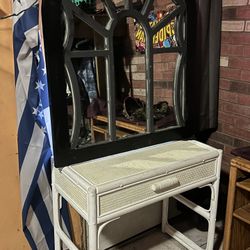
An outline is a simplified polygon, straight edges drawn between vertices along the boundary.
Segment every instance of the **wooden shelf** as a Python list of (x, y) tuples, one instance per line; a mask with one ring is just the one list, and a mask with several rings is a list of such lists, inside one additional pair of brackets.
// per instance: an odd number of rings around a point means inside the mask
[(236, 186), (249, 192), (250, 192), (250, 178), (243, 181), (239, 182), (236, 183)]
[(248, 203), (248, 204), (235, 210), (233, 213), (233, 216), (238, 219), (248, 224), (250, 224), (250, 203)]

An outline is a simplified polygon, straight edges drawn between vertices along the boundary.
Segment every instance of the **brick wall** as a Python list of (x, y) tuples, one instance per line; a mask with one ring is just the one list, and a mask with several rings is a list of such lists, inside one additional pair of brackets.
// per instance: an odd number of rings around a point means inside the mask
[(223, 0), (222, 32), (220, 70), (219, 111), (219, 126), (217, 131), (209, 138), (209, 144), (224, 150), (223, 163), (223, 170), (228, 171), (229, 167), (229, 163), (232, 156), (230, 152), (233, 148), (250, 145), (250, 0)]
[[(219, 125), (217, 131), (209, 138), (208, 143), (211, 145), (224, 150), (223, 163), (223, 170), (227, 172), (229, 168), (229, 163), (232, 156), (230, 153), (233, 148), (250, 145), (250, 0), (223, 0), (223, 11), (221, 48), (219, 98)], [(159, 54), (154, 56), (154, 103), (160, 101), (167, 100), (172, 106), (172, 100), (173, 76), (175, 68), (176, 54)], [(146, 95), (145, 86), (145, 55), (135, 52), (134, 29), (133, 18), (127, 21), (130, 36), (130, 40), (133, 51), (130, 61), (130, 66), (125, 68), (133, 90), (133, 95), (141, 99), (145, 99)], [(169, 0), (156, 0), (154, 6), (156, 10), (164, 9), (172, 2)]]
[[(159, 54), (154, 56), (154, 103), (157, 103), (161, 101), (167, 101), (171, 105), (173, 105), (172, 94), (175, 68), (176, 60), (176, 53), (170, 54)], [(145, 100), (146, 96), (145, 83), (146, 85), (145, 78), (146, 78), (145, 71), (145, 56), (137, 52), (131, 59), (131, 63), (130, 67), (125, 68), (127, 73), (132, 72), (131, 78), (131, 82), (133, 94), (133, 96), (140, 99)]]
[[(153, 59), (154, 65), (154, 102), (155, 104), (161, 101), (167, 101), (171, 105), (173, 105), (172, 95), (173, 89), (173, 85), (177, 53), (164, 53), (160, 54), (156, 54)], [(130, 67), (125, 67), (125, 71), (126, 71), (132, 87), (132, 95), (137, 98), (145, 100), (146, 96), (145, 83), (146, 85), (145, 62), (145, 53), (135, 52), (135, 32), (134, 21), (132, 18), (127, 20), (128, 28), (130, 36), (130, 44), (132, 48), (133, 52), (129, 59), (130, 63)], [(166, 10), (170, 6), (174, 3), (170, 0), (158, 0), (154, 2), (154, 11)]]

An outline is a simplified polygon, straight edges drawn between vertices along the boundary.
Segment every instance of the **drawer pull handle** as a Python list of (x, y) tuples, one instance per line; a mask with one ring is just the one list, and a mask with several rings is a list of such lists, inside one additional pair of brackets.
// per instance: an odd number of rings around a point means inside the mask
[(179, 180), (175, 177), (171, 178), (170, 178), (156, 183), (151, 186), (152, 192), (153, 190), (156, 194), (157, 193), (169, 190), (170, 189), (174, 188), (180, 185), (180, 184)]

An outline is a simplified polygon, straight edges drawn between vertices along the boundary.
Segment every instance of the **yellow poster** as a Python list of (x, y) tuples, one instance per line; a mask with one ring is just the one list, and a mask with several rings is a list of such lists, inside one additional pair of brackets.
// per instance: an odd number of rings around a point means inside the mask
[[(173, 47), (177, 46), (177, 44), (175, 38), (175, 33), (174, 28), (175, 24), (175, 20), (173, 20), (165, 26), (156, 33), (153, 37), (153, 47), (156, 48), (166, 48)], [(145, 34), (141, 25), (135, 20), (135, 38), (136, 50), (140, 52), (144, 52), (145, 50)], [(164, 16), (164, 12), (159, 12), (159, 10), (156, 14), (154, 11), (151, 11), (148, 17), (150, 26), (152, 27), (154, 26), (161, 21)]]

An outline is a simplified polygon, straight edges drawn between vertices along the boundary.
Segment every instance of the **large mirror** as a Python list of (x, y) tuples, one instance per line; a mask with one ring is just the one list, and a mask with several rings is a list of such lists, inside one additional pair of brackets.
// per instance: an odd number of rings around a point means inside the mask
[(184, 1), (165, 0), (161, 1), (77, 1), (63, 0), (64, 11), (62, 16), (64, 29), (65, 76), (67, 85), (66, 92), (67, 96), (68, 130), (70, 137), (71, 148), (81, 148), (89, 145), (107, 141), (113, 141), (173, 128), (183, 126), (185, 121), (185, 5)]

